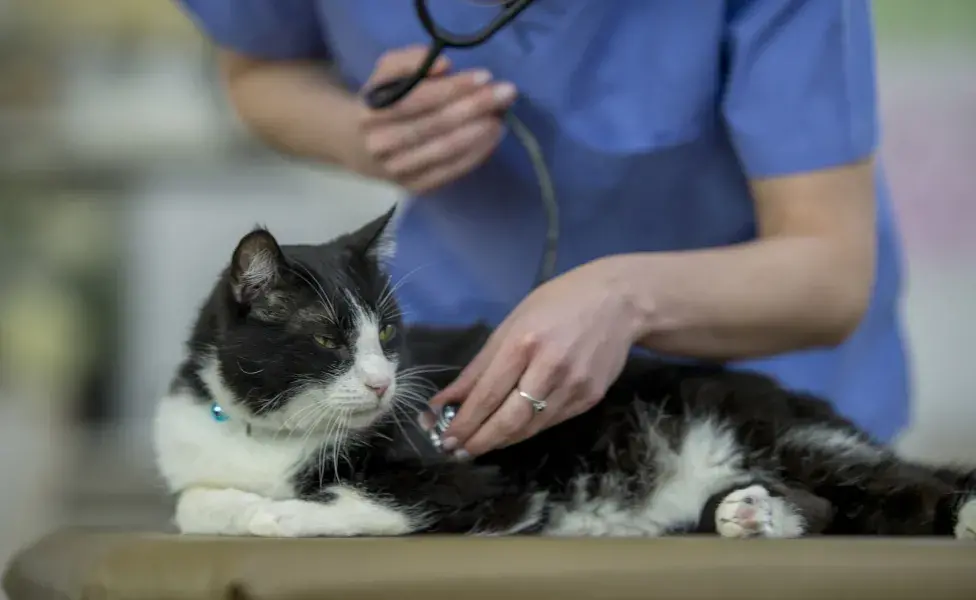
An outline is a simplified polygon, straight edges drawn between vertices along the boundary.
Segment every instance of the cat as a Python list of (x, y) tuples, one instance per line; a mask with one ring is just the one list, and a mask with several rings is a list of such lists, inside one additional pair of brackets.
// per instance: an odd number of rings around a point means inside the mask
[(448, 384), (486, 341), (492, 330), (481, 323), (462, 328), (404, 327), (384, 264), (394, 250), (392, 210), (357, 230), (321, 245), (283, 246), (261, 226), (243, 236), (203, 305), (186, 346), (187, 353), (155, 415), (153, 440), (158, 470), (176, 499), (175, 524), (182, 533), (269, 537), (394, 536), (422, 533), (576, 536), (653, 536), (700, 533), (736, 538), (790, 538), (816, 534), (941, 535), (976, 540), (976, 471), (911, 464), (874, 440), (820, 399), (787, 390), (766, 376), (709, 365), (671, 364), (635, 354), (597, 407), (518, 444), (463, 462), (438, 452), (416, 420), (431, 395)]

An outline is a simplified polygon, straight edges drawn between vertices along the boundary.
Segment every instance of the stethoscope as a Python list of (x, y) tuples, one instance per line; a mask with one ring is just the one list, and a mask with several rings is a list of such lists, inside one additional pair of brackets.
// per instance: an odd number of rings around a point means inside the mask
[[(508, 0), (501, 3), (502, 9), (487, 26), (474, 34), (460, 35), (441, 29), (434, 21), (428, 9), (426, 0), (414, 0), (416, 15), (432, 40), (425, 58), (419, 68), (411, 75), (384, 82), (367, 91), (363, 98), (370, 108), (379, 109), (389, 107), (403, 98), (426, 77), (440, 54), (447, 48), (471, 48), (485, 43), (535, 0)], [(532, 133), (511, 111), (507, 111), (504, 117), (510, 129), (528, 153), (539, 184), (541, 198), (546, 215), (547, 225), (544, 250), (535, 285), (542, 284), (554, 275), (559, 234), (559, 214), (553, 185), (538, 142)]]

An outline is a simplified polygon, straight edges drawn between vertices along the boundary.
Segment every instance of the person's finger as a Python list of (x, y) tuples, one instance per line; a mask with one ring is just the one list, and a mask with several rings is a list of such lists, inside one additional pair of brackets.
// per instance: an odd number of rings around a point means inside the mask
[(480, 455), (500, 447), (507, 445), (528, 427), (534, 416), (534, 412), (530, 403), (513, 390), (472, 436), (455, 451), (455, 456), (460, 459)]
[[(382, 55), (377, 62), (372, 73), (366, 83), (367, 89), (393, 79), (412, 75), (421, 66), (427, 55), (428, 47), (421, 45), (412, 45), (407, 47), (387, 52)], [(428, 73), (433, 76), (441, 75), (447, 72), (450, 67), (450, 60), (444, 55), (439, 55)]]
[(401, 185), (415, 193), (419, 194), (431, 191), (459, 178), (468, 173), (486, 161), (494, 150), (501, 135), (500, 131), (478, 142), (477, 145), (451, 162), (434, 167), (414, 177), (401, 181)]
[[(561, 370), (554, 361), (548, 361), (541, 357), (531, 362), (521, 379), (502, 404), (467, 441), (459, 444), (469, 455), (476, 456), (497, 448), (509, 445), (533, 428), (537, 419), (541, 420), (560, 409), (561, 396), (567, 396), (567, 390), (558, 389)], [(536, 414), (531, 400), (522, 396), (519, 392), (523, 392), (535, 399), (546, 402), (546, 408)]]
[(435, 167), (412, 179), (403, 183), (404, 187), (416, 194), (424, 194), (444, 186), (458, 179), (477, 167), (485, 161), (491, 153), (489, 148), (477, 153), (470, 153), (461, 157), (456, 161), (448, 164)]
[(412, 121), (423, 115), (433, 112), (459, 99), (467, 96), (481, 88), (489, 89), (486, 85), (491, 79), (490, 71), (478, 69), (444, 76), (435, 77), (431, 76), (422, 81), (401, 100), (388, 107), (370, 111), (364, 119), (363, 126), (369, 128), (406, 120)]
[(443, 436), (445, 441), (453, 437), (453, 442), (447, 444), (446, 449), (460, 448), (481, 425), (501, 404), (521, 378), (535, 350), (535, 343), (531, 340), (518, 340), (513, 342), (507, 341), (499, 345), (497, 351), (492, 354), (491, 361), (478, 379), (466, 400), (462, 403), (457, 415)]
[(517, 93), (513, 85), (506, 82), (494, 85), (478, 88), (449, 102), (437, 109), (413, 119), (397, 120), (369, 130), (368, 135), (372, 138), (367, 143), (374, 156), (395, 156), (422, 145), (490, 115), (493, 121), (498, 121), (497, 115), (511, 105)]
[(447, 404), (460, 403), (465, 401), (470, 394), (478, 380), (490, 364), (499, 347), (507, 340), (508, 332), (511, 328), (512, 319), (508, 318), (492, 330), (490, 334), (473, 359), (466, 364), (454, 381), (438, 393), (429, 401), (429, 405), (437, 411)]
[(560, 387), (545, 398), (547, 406), (541, 413), (537, 413), (533, 419), (515, 436), (510, 438), (502, 447), (520, 443), (557, 424), (575, 416), (586, 410), (572, 400), (569, 389), (565, 387)]
[(493, 147), (497, 141), (502, 128), (497, 118), (483, 118), (463, 125), (443, 135), (430, 139), (418, 147), (395, 156), (383, 163), (384, 170), (397, 180), (410, 178), (431, 168), (447, 164), (463, 162), (464, 156), (483, 147), (490, 141)]
[(463, 403), (472, 391), (478, 379), (490, 363), (499, 346), (505, 338), (505, 332), (508, 326), (506, 322), (491, 333), (483, 346), (476, 355), (462, 370), (453, 382), (432, 397), (428, 404), (433, 411), (438, 412), (447, 404)]

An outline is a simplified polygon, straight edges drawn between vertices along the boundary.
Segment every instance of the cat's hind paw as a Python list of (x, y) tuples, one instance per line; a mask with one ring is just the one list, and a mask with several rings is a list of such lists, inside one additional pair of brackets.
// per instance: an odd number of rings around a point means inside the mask
[(722, 537), (738, 538), (757, 537), (765, 537), (771, 530), (772, 513), (769, 492), (760, 485), (755, 485), (733, 491), (724, 498), (717, 507), (715, 515), (716, 523), (716, 529)]
[(731, 492), (720, 502), (715, 512), (715, 520), (716, 530), (720, 536), (730, 538), (750, 538), (754, 537), (773, 538), (782, 538), (799, 537), (804, 533), (803, 520), (791, 506), (782, 498), (771, 496), (768, 490), (760, 485), (752, 485)]
[(957, 539), (972, 541), (976, 541), (976, 496), (966, 502), (959, 511), (954, 532)]

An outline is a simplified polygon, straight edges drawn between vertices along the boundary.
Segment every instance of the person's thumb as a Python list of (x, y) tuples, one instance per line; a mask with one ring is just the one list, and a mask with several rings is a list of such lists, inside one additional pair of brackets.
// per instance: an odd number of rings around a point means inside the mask
[[(425, 46), (416, 45), (386, 52), (379, 58), (369, 79), (369, 83), (380, 83), (390, 80), (411, 75), (422, 65), (426, 57), (428, 50)], [(441, 54), (430, 69), (429, 76), (443, 75), (450, 68), (450, 60)]]

